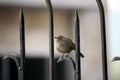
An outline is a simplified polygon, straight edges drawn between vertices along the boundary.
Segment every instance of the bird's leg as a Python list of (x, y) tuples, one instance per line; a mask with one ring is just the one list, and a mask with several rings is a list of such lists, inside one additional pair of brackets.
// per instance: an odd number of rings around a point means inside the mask
[(69, 57), (69, 53), (67, 53), (63, 55), (66, 57)]
[(62, 54), (62, 61), (64, 58), (64, 54)]
[(61, 54), (63, 55), (58, 58), (57, 63), (61, 62), (64, 58), (64, 54)]

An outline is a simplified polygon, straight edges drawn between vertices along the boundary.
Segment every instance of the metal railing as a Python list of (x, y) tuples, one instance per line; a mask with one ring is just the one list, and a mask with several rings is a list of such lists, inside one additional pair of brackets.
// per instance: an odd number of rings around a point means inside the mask
[[(16, 56), (12, 55), (9, 56), (4, 58), (3, 61), (9, 58), (13, 59), (15, 61), (18, 68), (18, 73), (19, 79), (17, 80), (26, 80), (25, 61), (25, 36), (24, 15), (22, 9), (20, 12), (20, 60), (17, 59)], [(56, 77), (56, 71), (54, 55), (54, 17), (52, 5), (50, 0), (46, 0), (47, 5), (48, 9), (49, 25), (49, 50), (50, 54), (49, 59), (49, 80), (56, 80), (55, 75)], [(103, 76), (103, 80), (108, 80), (108, 76), (107, 63), (107, 57), (106, 42), (106, 38), (105, 21), (105, 17), (104, 8), (102, 3), (101, 0), (96, 0), (97, 4), (99, 8), (100, 17), (101, 29), (101, 37), (102, 53), (102, 62)], [(80, 56), (79, 50), (81, 53), (80, 48), (80, 31), (79, 18), (77, 10), (75, 12), (75, 45), (76, 49), (75, 58), (75, 62), (72, 58), (68, 57), (67, 57), (63, 60), (67, 60), (71, 61), (75, 72), (74, 74), (75, 80), (81, 80), (81, 62), (80, 58), (79, 54)]]
[(20, 32), (20, 60), (16, 57), (18, 56), (12, 55), (8, 55), (4, 57), (2, 62), (4, 63), (4, 61), (8, 60), (6, 59), (10, 59), (14, 60), (18, 69), (18, 80), (26, 80), (25, 77), (26, 79), (25, 74), (26, 74), (25, 67), (25, 36), (24, 23), (24, 17), (23, 10), (20, 10), (20, 30), (19, 28)]
[[(101, 0), (96, 0), (96, 2), (98, 6), (100, 15), (101, 31), (101, 37), (102, 53), (102, 62), (103, 76), (103, 80), (108, 80), (108, 76), (107, 61), (107, 56), (106, 41), (106, 36), (105, 17), (104, 8), (102, 3)], [(50, 57), (51, 55), (50, 59), (50, 63), (49, 66), (50, 64), (49, 70), (50, 68), (50, 74), (49, 72), (50, 76), (49, 79), (52, 80), (56, 79), (55, 78), (55, 74), (54, 71), (55, 67), (54, 62), (55, 61), (54, 58), (54, 45), (53, 47), (54, 43), (54, 38), (53, 40), (54, 34), (54, 29), (53, 16), (53, 12), (52, 5), (50, 1), (51, 0), (46, 0), (47, 6), (48, 4), (49, 18), (49, 23), (50, 37), (49, 36), (50, 40), (50, 47), (49, 45), (50, 49)], [(74, 70), (76, 70), (75, 80), (81, 80), (81, 66), (80, 61), (81, 63), (80, 58), (81, 57), (77, 55), (79, 55), (80, 48), (79, 44), (80, 46), (80, 39), (79, 35), (80, 37), (79, 28), (79, 19), (77, 11), (76, 10), (76, 14), (75, 18), (76, 16), (75, 27), (75, 37), (76, 51), (76, 55), (75, 53), (76, 57), (76, 62), (73, 61), (72, 58), (68, 58), (70, 57), (66, 58), (71, 61), (72, 61), (74, 68)]]

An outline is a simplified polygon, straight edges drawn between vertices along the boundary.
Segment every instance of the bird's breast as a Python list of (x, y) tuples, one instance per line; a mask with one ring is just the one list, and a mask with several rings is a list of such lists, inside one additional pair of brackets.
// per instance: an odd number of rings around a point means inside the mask
[(56, 47), (59, 52), (64, 53), (68, 53), (72, 50), (68, 47), (70, 46), (68, 45), (64, 42), (59, 41), (58, 43), (57, 41)]

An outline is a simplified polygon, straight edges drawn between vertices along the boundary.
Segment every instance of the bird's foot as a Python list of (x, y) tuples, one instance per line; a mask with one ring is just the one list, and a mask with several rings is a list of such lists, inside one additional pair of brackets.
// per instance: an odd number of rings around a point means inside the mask
[(57, 61), (58, 64), (60, 62), (63, 61), (63, 56), (60, 56)]
[(69, 57), (69, 54), (64, 54), (64, 58), (65, 58)]

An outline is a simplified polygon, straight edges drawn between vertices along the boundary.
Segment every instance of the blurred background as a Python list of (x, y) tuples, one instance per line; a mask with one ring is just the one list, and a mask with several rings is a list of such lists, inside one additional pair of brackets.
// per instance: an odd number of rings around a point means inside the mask
[[(19, 56), (20, 51), (19, 30), (19, 12), (21, 7), (24, 11), (25, 21), (25, 26), (26, 46), (26, 50), (27, 64), (26, 62), (27, 68), (27, 76), (28, 80), (48, 80), (48, 68), (49, 46), (49, 30), (48, 13), (46, 4), (44, 0), (26, 0), (22, 1), (12, 0), (0, 0), (0, 53), (1, 59), (7, 54), (13, 54), (13, 53)], [(72, 39), (74, 43), (75, 42), (74, 35), (74, 12), (76, 9), (79, 11), (80, 25), (81, 51), (85, 56), (85, 58), (81, 59), (82, 76), (82, 80), (102, 80), (102, 65), (101, 40), (99, 12), (98, 7), (95, 0), (51, 0), (53, 5), (54, 11), (54, 34), (55, 36), (62, 35)], [(119, 73), (120, 75), (120, 63), (119, 61), (111, 63), (111, 59), (116, 56), (120, 56), (119, 49), (120, 51), (120, 38), (118, 35), (120, 31), (120, 26), (119, 22), (120, 16), (120, 7), (119, 5), (120, 1), (118, 0), (102, 0), (105, 9), (106, 21), (107, 42), (108, 56), (108, 58), (109, 80), (120, 80)], [(55, 65), (57, 65), (58, 72), (56, 70), (58, 77), (56, 78), (65, 80), (67, 79), (72, 80), (75, 78), (71, 75), (73, 75), (73, 71), (71, 63), (66, 61)], [(55, 49), (54, 48), (55, 54), (55, 58), (59, 57), (61, 54)], [(74, 59), (74, 55), (75, 51), (72, 51), (70, 56)], [(1, 61), (0, 59), (0, 63), (1, 65)]]

